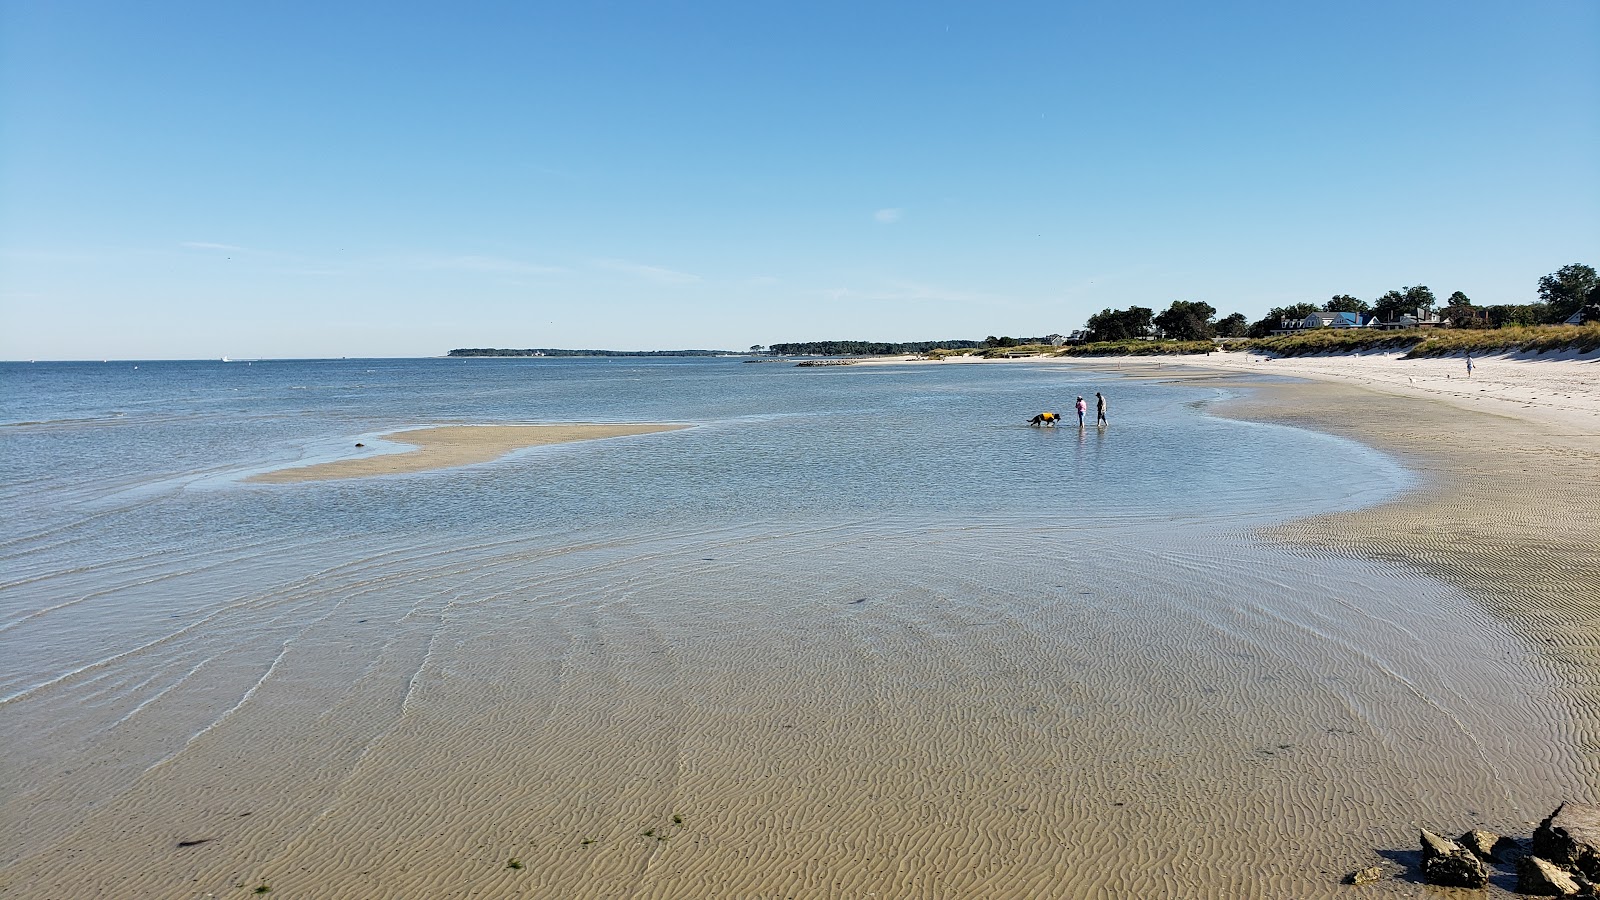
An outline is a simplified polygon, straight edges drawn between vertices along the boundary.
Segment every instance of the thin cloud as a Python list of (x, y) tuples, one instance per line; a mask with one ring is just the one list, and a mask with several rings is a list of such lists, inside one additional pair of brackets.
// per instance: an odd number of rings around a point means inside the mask
[(700, 276), (661, 267), (647, 265), (620, 259), (605, 258), (593, 260), (592, 264), (597, 267), (629, 274), (662, 284), (684, 284), (701, 282)]
[(555, 274), (568, 271), (561, 267), (540, 265), (507, 258), (478, 255), (464, 255), (443, 257), (425, 257), (415, 260), (415, 264), (421, 268), (436, 270), (451, 270), (493, 274)]
[(892, 224), (901, 220), (904, 214), (904, 210), (900, 208), (884, 208), (876, 211), (873, 215), (875, 220), (882, 224)]

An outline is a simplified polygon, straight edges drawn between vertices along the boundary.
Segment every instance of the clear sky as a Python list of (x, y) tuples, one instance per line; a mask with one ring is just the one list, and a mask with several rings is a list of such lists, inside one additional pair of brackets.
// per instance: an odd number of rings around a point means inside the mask
[(1600, 1), (1564, 2), (1117, 3), (603, 2), (473, 4), (206, 3), (0, 1), (0, 359), (436, 356), (456, 347), (725, 348), (814, 339), (922, 340), (1068, 332), (1098, 309), (1198, 300), (1257, 318), (1271, 306), (1427, 284), (1441, 297), (1460, 289), (1481, 304), (1532, 301), (1539, 277), (1571, 262), (1600, 263)]

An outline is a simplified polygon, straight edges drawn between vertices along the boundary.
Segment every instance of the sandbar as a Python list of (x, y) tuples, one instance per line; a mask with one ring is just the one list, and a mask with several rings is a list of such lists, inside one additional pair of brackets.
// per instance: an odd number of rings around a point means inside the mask
[(488, 462), (527, 447), (665, 432), (689, 427), (681, 424), (542, 424), (538, 425), (449, 425), (401, 431), (384, 435), (385, 439), (414, 446), (415, 450), (398, 453), (383, 453), (265, 472), (244, 479), (249, 482), (278, 484), (416, 473)]

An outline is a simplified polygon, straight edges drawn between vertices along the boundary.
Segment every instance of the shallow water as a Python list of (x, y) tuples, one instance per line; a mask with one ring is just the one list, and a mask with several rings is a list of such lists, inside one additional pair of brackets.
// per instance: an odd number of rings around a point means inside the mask
[[(106, 883), (157, 893), (265, 880), (310, 896), (399, 896), (540, 888), (560, 896), (1278, 896), (1326, 885), (1429, 815), (1513, 827), (1547, 805), (1543, 791), (1574, 766), (1541, 662), (1457, 592), (1415, 573), (1330, 555), (1292, 554), (1251, 539), (1253, 526), (1382, 501), (1413, 483), (1393, 459), (1327, 435), (1206, 417), (1227, 391), (1115, 380), (1076, 369), (1007, 365), (807, 369), (724, 360), (405, 360), (229, 363), (107, 363), (4, 365), (0, 715), (5, 727), (0, 887), (31, 897)], [(551, 421), (687, 421), (691, 430), (532, 449), (491, 464), (417, 475), (294, 485), (241, 484), (251, 471), (344, 455), (356, 440), (417, 424)], [(1111, 428), (1031, 429), (1022, 422), (1100, 388), (1112, 398)], [(175, 844), (210, 834), (203, 852)]]

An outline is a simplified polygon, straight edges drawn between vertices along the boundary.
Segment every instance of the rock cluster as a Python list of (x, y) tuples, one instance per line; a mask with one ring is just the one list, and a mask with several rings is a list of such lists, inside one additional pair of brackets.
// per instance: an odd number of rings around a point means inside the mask
[(1488, 872), (1483, 860), (1460, 843), (1442, 837), (1424, 829), (1420, 834), (1422, 855), (1421, 870), (1426, 881), (1437, 885), (1470, 888), (1481, 888), (1487, 885)]
[[(1518, 892), (1541, 896), (1600, 898), (1600, 808), (1565, 802), (1540, 823), (1527, 847), (1517, 840), (1474, 828), (1454, 841), (1424, 829), (1420, 832), (1422, 878), (1430, 884), (1477, 889), (1487, 886), (1491, 862), (1515, 866)], [(1346, 883), (1363, 884), (1383, 877), (1382, 868), (1374, 867), (1347, 875)]]

